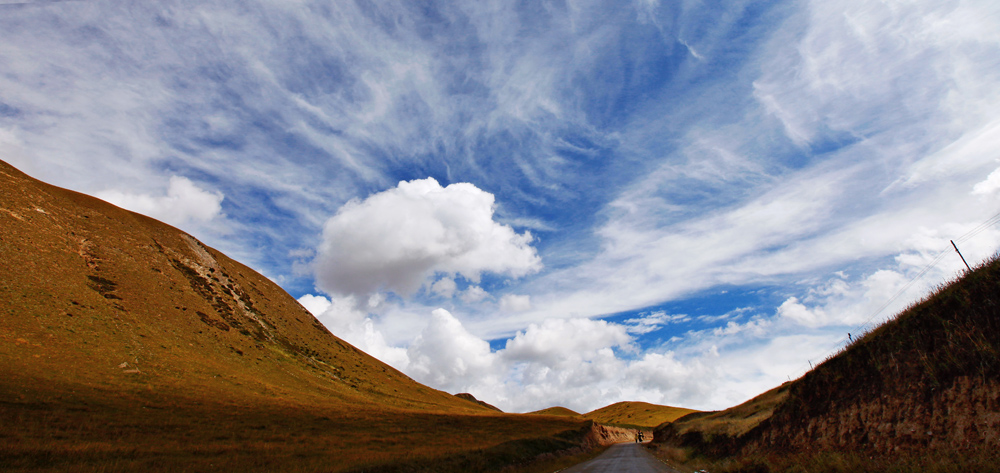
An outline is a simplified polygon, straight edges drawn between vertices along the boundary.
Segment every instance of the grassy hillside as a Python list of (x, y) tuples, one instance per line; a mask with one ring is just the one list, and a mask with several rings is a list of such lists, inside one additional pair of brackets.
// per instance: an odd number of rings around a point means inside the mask
[(469, 393), (459, 393), (454, 395), (459, 398), (476, 404), (487, 409), (498, 412), (503, 412), (502, 410), (494, 406), (483, 401), (479, 400)]
[(680, 408), (653, 404), (642, 402), (620, 402), (583, 414), (583, 417), (602, 424), (621, 425), (651, 428), (667, 422), (673, 421), (683, 416), (697, 412), (692, 409)]
[(672, 422), (672, 430), (681, 435), (691, 432), (697, 432), (701, 435), (708, 438), (720, 437), (740, 437), (759, 425), (772, 416), (775, 409), (787, 399), (790, 383), (786, 383), (778, 387), (766, 392), (740, 405), (722, 411), (708, 412), (699, 412), (686, 415)]
[[(711, 471), (956, 471), (964, 469), (991, 469), (997, 464), (1000, 445), (1000, 271), (1000, 260), (995, 258), (883, 324), (800, 378), (741, 406), (710, 417), (684, 419), (657, 429), (656, 441), (664, 448), (687, 458), (701, 456), (718, 461)], [(745, 424), (737, 426), (741, 412), (751, 414)]]
[(559, 406), (556, 406), (532, 412), (529, 414), (543, 415), (566, 416), (572, 417), (581, 416), (581, 414), (567, 408)]
[(583, 420), (504, 415), (483, 406), (422, 385), (332, 335), (294, 299), (263, 276), (172, 227), (84, 195), (43, 184), (0, 162), (0, 471), (273, 471), (278, 465), (282, 471), (347, 471), (367, 465), (401, 464), (486, 450), (507, 442), (529, 441), (531, 445), (558, 445), (547, 441), (560, 432), (580, 430)]

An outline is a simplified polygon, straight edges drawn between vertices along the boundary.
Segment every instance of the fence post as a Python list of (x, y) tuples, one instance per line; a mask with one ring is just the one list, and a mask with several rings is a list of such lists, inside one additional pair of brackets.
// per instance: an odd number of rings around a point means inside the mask
[(972, 272), (971, 268), (968, 264), (952, 239), (950, 241), (953, 246), (955, 250), (959, 255), (963, 262), (966, 266), (969, 272)]

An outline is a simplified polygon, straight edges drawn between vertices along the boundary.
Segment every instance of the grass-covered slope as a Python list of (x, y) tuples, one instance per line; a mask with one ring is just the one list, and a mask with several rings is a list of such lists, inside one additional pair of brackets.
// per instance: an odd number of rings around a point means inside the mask
[(473, 403), (477, 405), (493, 411), (499, 412), (503, 412), (502, 410), (494, 406), (483, 401), (479, 400), (473, 395), (469, 393), (459, 393), (454, 395), (459, 398)]
[(736, 408), (720, 413), (716, 419), (685, 418), (657, 429), (658, 444), (684, 450), (687, 456), (701, 454), (716, 458), (731, 458), (734, 465), (751, 465), (758, 470), (822, 471), (832, 464), (844, 469), (911, 471), (930, 469), (953, 471), (968, 466), (995, 464), (1000, 446), (1000, 260), (994, 259), (884, 323), (799, 379), (748, 403), (758, 407), (742, 411), (755, 413), (756, 419), (738, 429), (719, 429), (719, 418), (732, 424), (739, 416)]
[(582, 415), (570, 409), (564, 407), (558, 406), (552, 407), (532, 412), (529, 414), (543, 415), (566, 416), (573, 417), (580, 416)]
[[(697, 438), (729, 438), (740, 437), (747, 433), (772, 416), (775, 409), (788, 398), (789, 383), (785, 383), (742, 404), (722, 411), (708, 412), (698, 412), (686, 415), (668, 423), (670, 433), (682, 436), (692, 432)], [(661, 428), (657, 432), (664, 433), (667, 429)]]
[(422, 385), (333, 336), (293, 298), (263, 276), (172, 227), (87, 196), (41, 183), (0, 161), (0, 471), (346, 471), (366, 465), (403, 464), (490, 448), (508, 442), (549, 437), (559, 432), (581, 428), (583, 421), (506, 415)]
[(698, 411), (690, 409), (659, 405), (642, 402), (620, 402), (583, 414), (583, 417), (602, 424), (629, 426), (651, 428)]
[(3, 264), (0, 288), (0, 372), (20, 373), (48, 384), (132, 389), (154, 387), (160, 393), (294, 399), (305, 402), (328, 401), (377, 404), (414, 408), (459, 409), (471, 406), (445, 393), (423, 386), (335, 337), (289, 295), (267, 279), (173, 227), (80, 194), (42, 184), (0, 162), (0, 260)]

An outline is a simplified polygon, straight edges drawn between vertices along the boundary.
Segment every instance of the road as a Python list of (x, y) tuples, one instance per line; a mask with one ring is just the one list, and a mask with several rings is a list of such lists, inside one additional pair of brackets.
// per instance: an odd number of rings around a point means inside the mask
[(680, 473), (655, 458), (640, 444), (632, 443), (614, 444), (600, 456), (587, 462), (565, 469), (560, 473)]

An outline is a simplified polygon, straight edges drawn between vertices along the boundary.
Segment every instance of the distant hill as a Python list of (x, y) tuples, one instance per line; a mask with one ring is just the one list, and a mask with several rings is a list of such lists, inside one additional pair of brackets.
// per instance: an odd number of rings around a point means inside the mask
[(683, 416), (697, 411), (692, 409), (673, 407), (641, 402), (620, 402), (583, 414), (583, 417), (602, 424), (625, 425), (652, 428), (664, 423), (673, 421)]
[(542, 453), (579, 447), (590, 427), (582, 420), (506, 415), (479, 404), (424, 386), (337, 338), (291, 297), (268, 279), (171, 226), (79, 193), (44, 184), (0, 161), (0, 471), (397, 471), (475, 471), (480, 463), (524, 462)]
[(479, 400), (473, 395), (469, 393), (459, 393), (454, 395), (457, 397), (469, 401), (478, 405), (497, 412), (503, 412), (502, 410), (494, 406), (483, 401)]
[(1000, 259), (995, 258), (871, 331), (799, 379), (726, 411), (688, 416), (656, 429), (655, 441), (663, 450), (684, 458), (703, 456), (717, 462), (713, 471), (719, 470), (786, 471), (808, 463), (821, 470), (835, 464), (839, 471), (881, 471), (891, 467), (901, 471), (940, 471), (993, 470), (1000, 459), (1000, 294)]
[(581, 416), (581, 414), (567, 408), (559, 406), (543, 409), (538, 411), (530, 412), (530, 414), (544, 415), (565, 416), (575, 417), (576, 416)]

